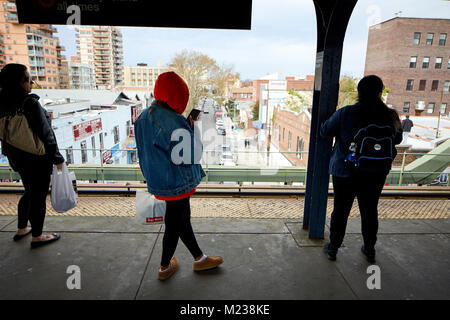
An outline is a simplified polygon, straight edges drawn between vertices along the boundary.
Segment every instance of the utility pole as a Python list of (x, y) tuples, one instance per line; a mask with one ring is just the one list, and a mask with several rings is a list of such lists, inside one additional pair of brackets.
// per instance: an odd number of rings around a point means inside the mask
[(269, 122), (268, 118), (269, 110), (270, 90), (270, 79), (268, 85), (267, 89), (268, 93), (267, 94), (267, 101), (266, 120), (266, 127), (268, 131), (267, 132), (266, 141), (267, 147), (266, 145), (267, 151), (267, 164), (269, 167), (270, 159), (270, 147), (271, 139)]
[(438, 120), (436, 134), (436, 138), (440, 137), (439, 136), (440, 119), (441, 115), (441, 110), (443, 98), (444, 87), (441, 92), (440, 103), (439, 105)]

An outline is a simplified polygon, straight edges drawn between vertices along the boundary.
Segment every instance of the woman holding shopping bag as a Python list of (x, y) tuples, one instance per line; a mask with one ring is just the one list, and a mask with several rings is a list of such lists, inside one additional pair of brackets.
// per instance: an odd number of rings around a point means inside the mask
[[(223, 262), (222, 257), (212, 257), (204, 255), (197, 242), (191, 224), (190, 197), (205, 174), (200, 164), (201, 153), (198, 149), (202, 146), (194, 133), (194, 122), (192, 118), (187, 119), (181, 115), (186, 108), (189, 97), (189, 90), (183, 79), (173, 72), (167, 72), (160, 75), (156, 81), (154, 91), (155, 100), (150, 107), (144, 110), (135, 123), (135, 136), (140, 166), (148, 186), (148, 191), (158, 199), (166, 201), (165, 228), (161, 263), (158, 273), (158, 279), (164, 280), (170, 277), (178, 268), (178, 260), (173, 256), (179, 239), (185, 244), (194, 259), (193, 270), (200, 271), (215, 268)], [(180, 153), (182, 145), (186, 146)]]
[[(25, 65), (18, 64), (8, 64), (0, 71), (0, 118), (14, 115), (21, 111), (28, 122), (29, 126), (43, 144), (46, 152), (41, 155), (29, 153), (2, 140), (2, 153), (7, 156), (10, 166), (19, 173), (23, 183), (25, 191), (18, 204), (18, 229), (13, 239), (17, 241), (32, 233), (31, 247), (35, 248), (55, 241), (60, 238), (60, 234), (42, 234), (46, 211), (46, 199), (48, 192), (53, 165), (57, 165), (60, 171), (65, 160), (59, 152), (55, 135), (52, 129), (50, 117), (46, 110), (38, 102), (40, 96), (31, 93), (33, 83)], [(27, 226), (30, 220), (31, 227)]]

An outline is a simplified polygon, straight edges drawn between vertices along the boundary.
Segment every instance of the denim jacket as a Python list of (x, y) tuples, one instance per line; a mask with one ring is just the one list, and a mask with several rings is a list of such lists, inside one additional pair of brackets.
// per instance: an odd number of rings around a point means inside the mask
[[(358, 129), (359, 121), (359, 117), (358, 108), (361, 108), (360, 102), (356, 104), (343, 107), (334, 112), (330, 118), (321, 125), (320, 132), (320, 136), (324, 138), (330, 138), (335, 137), (335, 142), (333, 148), (329, 166), (329, 174), (339, 177), (350, 177), (352, 171), (348, 164), (344, 161), (349, 152), (349, 147)], [(394, 144), (399, 144), (402, 139), (402, 129), (396, 132), (394, 139)], [(396, 150), (394, 147), (394, 159), (396, 154)]]
[[(178, 114), (162, 102), (155, 100), (150, 107), (143, 111), (135, 123), (135, 136), (138, 153), (140, 167), (144, 176), (147, 181), (148, 191), (156, 196), (169, 197), (181, 195), (194, 189), (200, 182), (205, 174), (200, 164), (201, 152), (197, 149), (202, 146), (196, 134), (194, 137), (194, 130), (190, 127), (186, 118)], [(184, 136), (191, 141), (184, 141)]]

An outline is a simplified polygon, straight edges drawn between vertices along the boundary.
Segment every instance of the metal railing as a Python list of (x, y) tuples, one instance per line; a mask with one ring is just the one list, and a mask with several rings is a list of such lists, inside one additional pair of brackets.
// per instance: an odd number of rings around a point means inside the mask
[[(262, 151), (231, 151), (234, 157), (234, 165), (220, 165), (221, 148), (214, 150), (204, 150), (201, 163), (206, 174), (205, 182), (222, 182), (226, 181), (249, 182), (270, 182), (291, 183), (296, 182), (306, 184), (306, 177), (308, 152)], [(78, 180), (113, 181), (144, 181), (138, 162), (137, 149), (133, 148), (125, 149), (79, 148), (81, 149), (63, 148), (59, 150), (68, 163), (69, 168), (75, 172)], [(397, 185), (418, 184), (414, 181), (427, 181), (419, 184), (429, 184), (438, 183), (437, 179), (441, 178), (440, 185), (450, 186), (449, 180), (450, 153), (418, 153), (404, 152), (397, 155), (397, 162), (401, 156), (401, 166), (394, 166), (388, 176), (387, 183)], [(444, 159), (438, 169), (432, 171), (408, 170), (406, 162), (407, 155), (418, 156), (436, 156)], [(0, 179), (19, 180), (18, 175), (14, 173), (7, 163), (0, 164)], [(285, 165), (287, 166), (272, 165), (280, 156), (284, 157), (286, 162), (302, 158), (305, 163), (305, 166)], [(127, 163), (121, 164), (108, 163), (118, 153), (127, 153), (118, 158), (127, 158)], [(73, 152), (81, 152), (83, 160), (79, 163), (73, 163)], [(128, 164), (131, 155), (132, 151), (137, 162)], [(288, 155), (295, 155), (295, 159), (287, 160)], [(94, 155), (95, 161), (87, 160)], [(70, 151), (71, 157), (65, 152)]]

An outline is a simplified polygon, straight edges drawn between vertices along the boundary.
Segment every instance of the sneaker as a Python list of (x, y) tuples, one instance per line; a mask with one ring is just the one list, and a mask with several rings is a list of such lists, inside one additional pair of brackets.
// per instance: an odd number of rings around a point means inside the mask
[(161, 280), (165, 280), (172, 276), (173, 273), (178, 269), (179, 263), (177, 258), (173, 257), (172, 258), (168, 268), (164, 270), (161, 270), (161, 268), (159, 268), (158, 273), (158, 279)]
[(329, 242), (324, 245), (324, 251), (327, 255), (329, 260), (334, 261), (336, 260), (337, 251), (338, 251), (337, 249), (333, 248), (330, 242)]
[(364, 245), (361, 248), (362, 253), (366, 256), (366, 258), (369, 263), (375, 263), (375, 249), (371, 249), (371, 250), (366, 249)]
[(208, 256), (204, 257), (199, 260), (198, 262), (194, 262), (193, 269), (195, 271), (200, 271), (209, 270), (217, 267), (221, 264), (223, 263), (223, 258), (219, 256), (214, 257), (212, 256)]

